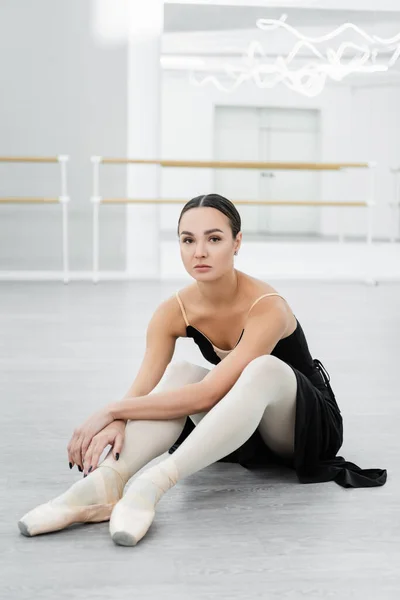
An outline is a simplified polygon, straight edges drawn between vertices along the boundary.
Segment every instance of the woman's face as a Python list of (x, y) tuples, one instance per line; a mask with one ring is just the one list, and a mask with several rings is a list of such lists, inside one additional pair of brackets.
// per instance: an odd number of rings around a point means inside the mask
[[(237, 239), (233, 239), (229, 219), (217, 209), (210, 207), (196, 207), (185, 212), (181, 219), (179, 229), (179, 238), (181, 257), (186, 270), (192, 277), (198, 280), (214, 280), (233, 268), (233, 259), (234, 253), (240, 246), (241, 233), (239, 233)], [(201, 264), (207, 264), (209, 268), (202, 270), (195, 267)]]

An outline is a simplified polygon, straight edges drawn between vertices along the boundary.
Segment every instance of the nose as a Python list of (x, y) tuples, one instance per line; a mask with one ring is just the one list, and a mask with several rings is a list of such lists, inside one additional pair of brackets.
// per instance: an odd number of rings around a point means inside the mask
[(205, 244), (203, 241), (199, 241), (196, 245), (194, 256), (197, 258), (206, 256), (207, 252), (206, 254)]

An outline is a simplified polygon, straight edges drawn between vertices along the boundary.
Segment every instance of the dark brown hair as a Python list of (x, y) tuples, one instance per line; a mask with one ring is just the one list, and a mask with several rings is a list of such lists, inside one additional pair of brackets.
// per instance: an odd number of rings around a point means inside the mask
[(214, 208), (218, 210), (228, 217), (234, 240), (241, 229), (241, 217), (234, 204), (226, 198), (218, 194), (214, 194), (201, 195), (193, 198), (185, 204), (181, 212), (178, 222), (177, 232), (179, 237), (179, 228), (182, 217), (187, 211), (193, 208), (204, 206)]

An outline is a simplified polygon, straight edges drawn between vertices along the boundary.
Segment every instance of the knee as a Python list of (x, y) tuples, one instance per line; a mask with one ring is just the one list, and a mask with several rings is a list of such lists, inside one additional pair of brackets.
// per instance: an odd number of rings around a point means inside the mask
[(163, 382), (167, 382), (168, 385), (181, 386), (201, 381), (209, 372), (208, 369), (184, 360), (174, 362), (170, 362), (167, 367), (164, 375)]
[(264, 376), (268, 377), (269, 379), (274, 376), (278, 376), (286, 366), (280, 359), (272, 355), (261, 355), (252, 360), (243, 370), (242, 374), (246, 378), (248, 377), (252, 379), (255, 377), (258, 378)]
[(176, 373), (184, 373), (193, 366), (192, 365), (192, 364), (187, 361), (183, 360), (179, 360), (181, 361), (170, 362), (167, 366), (166, 372), (173, 374)]
[(162, 379), (162, 385), (169, 385), (178, 386), (183, 385), (190, 379), (191, 365), (189, 362), (182, 360), (183, 361), (170, 362), (167, 366)]

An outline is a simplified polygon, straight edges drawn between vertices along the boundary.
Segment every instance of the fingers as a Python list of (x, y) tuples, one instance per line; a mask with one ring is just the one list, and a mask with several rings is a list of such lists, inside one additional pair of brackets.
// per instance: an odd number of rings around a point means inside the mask
[(113, 447), (113, 455), (116, 461), (119, 459), (119, 456), (122, 450), (124, 439), (124, 435), (121, 433), (116, 436)]
[(84, 476), (91, 472), (98, 466), (93, 464), (96, 445), (95, 438), (93, 438), (86, 452), (83, 462), (83, 474)]
[(115, 460), (118, 460), (119, 455), (122, 450), (124, 442), (124, 432), (121, 432), (116, 435), (114, 433), (106, 435), (104, 431), (96, 435), (91, 439), (84, 435), (80, 429), (76, 429), (67, 448), (69, 461), (72, 466), (77, 465), (79, 470), (84, 473), (84, 476), (93, 471), (97, 468), (100, 457), (104, 449), (110, 444), (114, 447), (112, 451)]
[(93, 438), (93, 439), (88, 448), (84, 458), (84, 475), (89, 474), (89, 468), (91, 473), (96, 469), (98, 465), (99, 459), (104, 449), (108, 444), (108, 442), (104, 443), (104, 439), (102, 443), (101, 438), (97, 439)]
[[(72, 437), (71, 439), (67, 446), (67, 451), (70, 468), (71, 468), (75, 465), (75, 462), (72, 456)], [(71, 466), (72, 464), (72, 467)]]
[(68, 456), (69, 462), (73, 466), (76, 464), (78, 468), (82, 473), (83, 469), (83, 463), (81, 451), (81, 435), (79, 430), (75, 430), (71, 439), (67, 447)]
[(80, 453), (82, 458), (82, 461), (84, 464), (87, 451), (91, 443), (93, 438), (92, 439), (88, 438), (86, 438), (81, 441)]
[(83, 473), (85, 477), (89, 472), (93, 472), (98, 464), (95, 465), (93, 464), (94, 460), (94, 454), (95, 446), (93, 442), (89, 445), (87, 452), (84, 456), (83, 465)]
[(73, 449), (72, 454), (73, 464), (76, 464), (79, 470), (83, 472), (83, 462), (80, 450), (80, 445), (79, 443), (78, 447)]

